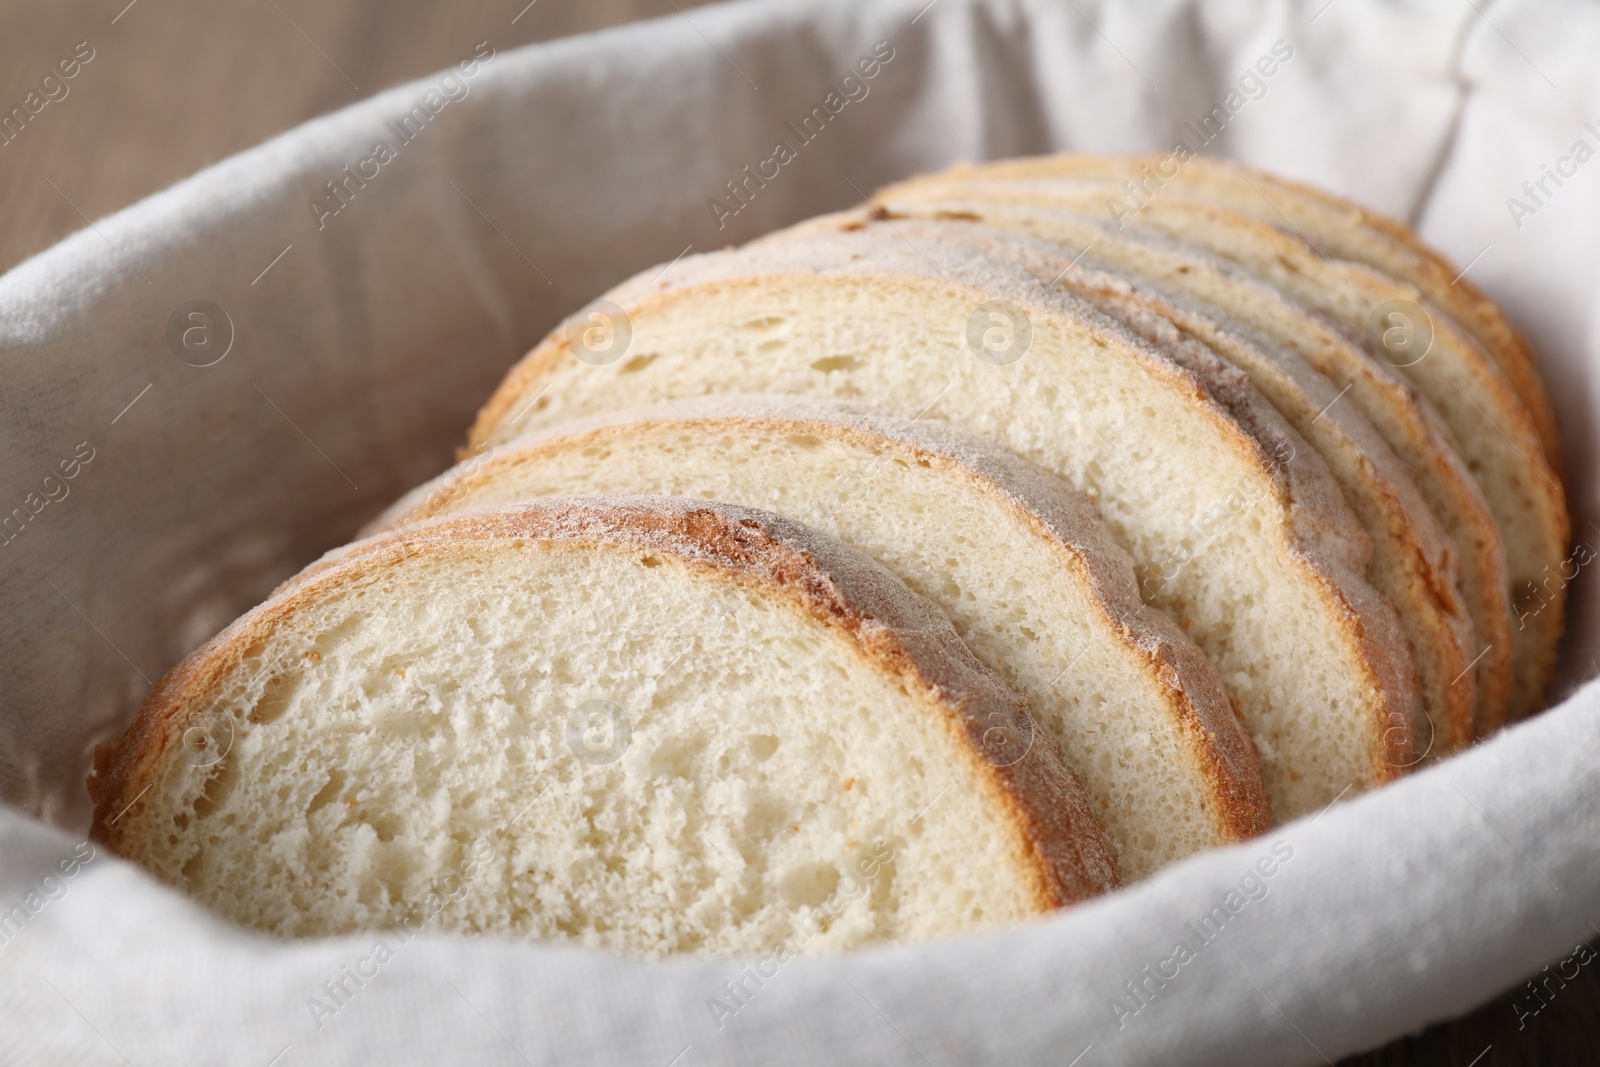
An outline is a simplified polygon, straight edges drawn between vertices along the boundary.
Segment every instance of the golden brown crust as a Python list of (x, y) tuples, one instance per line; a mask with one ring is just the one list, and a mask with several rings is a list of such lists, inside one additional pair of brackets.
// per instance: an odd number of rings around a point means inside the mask
[(477, 542), (555, 541), (625, 545), (676, 558), (689, 566), (759, 587), (849, 636), (861, 655), (903, 680), (959, 738), (976, 774), (1010, 816), (1017, 852), (1040, 911), (1086, 898), (1117, 886), (1115, 868), (1089, 802), (1047, 738), (1034, 725), (1022, 700), (971, 655), (940, 611), (863, 556), (774, 514), (712, 502), (654, 498), (586, 497), (549, 500), (462, 513), (363, 541), (326, 556), (173, 669), (159, 682), (113, 754), (99, 760), (89, 788), (96, 802), (93, 836), (118, 850), (117, 814), (155, 780), (172, 745), (170, 722), (188, 705), (216, 687), (255, 643), (328, 590), (369, 579), (402, 559)]
[[(1447, 444), (1434, 450), (1441, 480), (1456, 480), (1466, 472), (1454, 452), (1458, 441), (1484, 477), (1497, 461), (1526, 469), (1521, 478), (1498, 477), (1499, 495), (1489, 494), (1497, 529), (1510, 547), (1507, 559), (1514, 588), (1527, 587), (1563, 556), (1569, 533), (1564, 494), (1544, 463), (1536, 427), (1496, 366), (1436, 308), (1428, 310), (1435, 327), (1433, 348), (1469, 382), (1473, 396), (1442, 379), (1418, 379), (1433, 400), (1454, 410), (1455, 435), (1439, 426), (1423, 429)], [(1180, 190), (1170, 190), (1151, 200), (1136, 222), (1118, 222), (1137, 229), (1147, 222), (1174, 236), (1209, 244), (1218, 240), (1266, 280), (1306, 291), (1310, 279), (1321, 279), (1312, 297), (1330, 300), (1350, 286), (1378, 301), (1389, 296), (1420, 304), (1425, 298), (1412, 288), (1356, 263), (1330, 264), (1309, 253), (1301, 243), (1234, 209), (1193, 199)], [(1557, 593), (1513, 633), (1508, 620), (1515, 605), (1506, 603), (1505, 624), (1485, 613), (1486, 659), (1512, 648), (1513, 679), (1506, 707), (1516, 716), (1537, 705), (1552, 673), (1562, 624), (1563, 598)], [(1107, 209), (1107, 189), (1068, 182), (973, 181), (970, 177), (935, 176), (904, 183), (890, 191), (900, 198), (931, 200), (948, 196), (1073, 208), (1099, 214)], [(1405, 381), (1381, 381), (1395, 374), (1368, 354), (1365, 367), (1343, 366), (1344, 376), (1359, 372), (1369, 401), (1380, 392), (1391, 393), (1387, 413), (1410, 422), (1415, 420), (1417, 386)], [(1478, 533), (1476, 568), (1485, 577), (1501, 548)], [(1481, 733), (1492, 730), (1500, 722), (1492, 704), (1477, 725)], [(1472, 503), (1459, 485), (1451, 487), (1458, 515)], [(1479, 586), (1480, 599), (1508, 597), (1502, 587)], [(1349, 330), (1340, 326), (1333, 348), (1350, 347)], [(1482, 422), (1488, 420), (1496, 433), (1488, 433)]]
[[(1550, 400), (1538, 373), (1536, 360), (1524, 336), (1512, 326), (1504, 311), (1442, 254), (1428, 245), (1404, 222), (1301, 183), (1238, 164), (1205, 158), (1196, 176), (1204, 176), (1207, 192), (1233, 191), (1229, 204), (1246, 211), (1251, 201), (1239, 185), (1241, 181), (1270, 210), (1331, 255), (1362, 262), (1412, 283), (1471, 332), (1509, 378), (1538, 428), (1548, 462), (1559, 478), (1563, 476), (1564, 464), (1559, 429)], [(1262, 218), (1270, 224), (1275, 219), (1263, 212)]]
[(1111, 536), (1089, 502), (1068, 483), (987, 439), (943, 424), (892, 417), (867, 409), (804, 397), (735, 395), (685, 398), (648, 408), (565, 423), (522, 437), (413, 491), (373, 525), (389, 528), (426, 519), (469, 501), (472, 486), (494, 480), (505, 468), (539, 464), (557, 451), (580, 448), (660, 422), (697, 426), (712, 436), (731, 424), (779, 424), (789, 431), (854, 439), (878, 453), (897, 453), (910, 463), (935, 464), (1007, 506), (1049, 542), (1067, 570), (1088, 584), (1105, 626), (1146, 663), (1149, 674), (1159, 680), (1169, 714), (1199, 765), (1220, 839), (1242, 840), (1269, 830), (1273, 820), (1253, 743), (1241, 726), (1213, 665), (1167, 616), (1142, 604), (1129, 557)]
[[(1506, 558), (1494, 517), (1437, 416), (1419, 402), (1418, 393), (1358, 349), (1345, 332), (1266, 283), (1221, 264), (1182, 264), (1179, 273), (1208, 269), (1223, 275), (1234, 290), (1252, 290), (1278, 308), (1279, 315), (1297, 325), (1272, 337), (1351, 395), (1349, 402), (1362, 408), (1400, 461), (1415, 475), (1426, 505), (1454, 540), (1462, 592), (1479, 635), (1473, 656), (1482, 716), (1474, 715), (1474, 733), (1482, 737), (1495, 732), (1512, 709), (1512, 626)], [(882, 204), (810, 219), (764, 240), (778, 240), (822, 229), (849, 229), (889, 213)], [(994, 203), (961, 202), (956, 205), (930, 199), (935, 217), (982, 221), (995, 207)], [(1536, 692), (1542, 684), (1532, 664), (1517, 664), (1518, 675), (1531, 675), (1521, 689)], [(910, 213), (913, 203), (896, 199), (894, 213)], [(950, 207), (949, 214), (942, 213), (941, 202)], [(895, 189), (911, 189), (911, 181)]]
[[(1527, 464), (1537, 517), (1549, 530), (1565, 527), (1565, 498), (1557, 491), (1538, 425), (1503, 371), (1454, 321), (1413, 286), (1361, 264), (1327, 261), (1294, 237), (1233, 208), (1170, 191), (1153, 199), (1133, 217), (1135, 223), (1214, 248), (1269, 280), (1351, 322), (1353, 328), (1366, 328), (1337, 307), (1348, 290), (1368, 309), (1395, 299), (1423, 307), (1433, 325), (1432, 350), (1469, 382), (1475, 395), (1466, 397), (1499, 433), (1480, 435), (1497, 451), (1503, 436)], [(1117, 187), (1062, 183), (1036, 186), (1028, 195), (1046, 197), (1049, 204), (1104, 216)], [(1452, 391), (1424, 376), (1439, 360), (1396, 365), (1446, 413), (1459, 402)], [(1479, 435), (1460, 434), (1457, 441), (1470, 455)], [(918, 185), (924, 198), (941, 186), (932, 177)], [(1560, 535), (1556, 559), (1565, 552), (1566, 535)], [(1031, 188), (1024, 183), (1014, 188), (1026, 192)], [(1125, 217), (1112, 221), (1128, 225)]]
[[(957, 218), (1015, 233), (1030, 234), (1084, 250), (1083, 254), (1036, 265), (1045, 278), (1099, 300), (1127, 324), (1156, 331), (1167, 350), (1179, 355), (1195, 347), (1188, 334), (1241, 369), (1301, 433), (1313, 435), (1313, 442), (1334, 469), (1347, 496), (1365, 517), (1378, 548), (1372, 566), (1388, 566), (1372, 583), (1389, 596), (1406, 621), (1435, 730), (1434, 755), (1448, 754), (1471, 742), (1479, 686), (1468, 670), (1474, 657), (1473, 622), (1457, 595), (1455, 557), (1404, 466), (1352, 404), (1338, 405), (1339, 391), (1303, 361), (1209, 305), (1196, 303), (1137, 273), (1155, 262), (1172, 277), (1221, 279), (1227, 273), (1224, 264), (1174, 242), (1140, 239), (1081, 216), (1025, 206), (935, 200), (879, 203), (877, 210), (888, 217)], [(1485, 708), (1501, 716), (1510, 668), (1509, 655), (1490, 664), (1502, 672), (1484, 694)], [(1216, 381), (1225, 373), (1204, 350), (1185, 362)], [(865, 211), (835, 216), (838, 226), (851, 226)], [(825, 219), (805, 226), (826, 226)]]
[[(964, 236), (971, 228), (928, 222), (893, 224), (868, 220), (850, 232), (819, 233), (787, 241), (764, 241), (740, 250), (685, 258), (667, 272), (645, 272), (615, 289), (606, 297), (624, 308), (636, 323), (673, 300), (759, 287), (771, 279), (849, 276), (901, 284), (918, 277), (944, 285), (970, 288), (974, 306), (997, 294), (1014, 301), (1034, 316), (1065, 315), (1092, 322), (1098, 341), (1127, 357), (1153, 380), (1165, 380), (1192, 399), (1273, 488), (1267, 495), (1293, 520), (1284, 526), (1285, 550), (1310, 577), (1330, 618), (1338, 619), (1369, 698), (1368, 763), (1373, 782), (1390, 781), (1410, 763), (1417, 711), (1408, 647), (1391, 608), (1361, 577), (1370, 544), (1310, 449), (1289, 447), (1280, 454), (1293, 456), (1294, 485), (1262, 442), (1263, 425), (1249, 432), (1196, 374), (1180, 367), (1113, 321), (1038, 280), (1020, 281), (1018, 271), (983, 257), (989, 249), (973, 246)], [(513, 369), (480, 414), (473, 429), (468, 451), (514, 436), (505, 420), (566, 368), (577, 365), (563, 323)], [(1257, 397), (1250, 402), (1263, 419), (1277, 419)]]
[(1165, 155), (1096, 156), (1066, 153), (980, 165), (960, 164), (933, 178), (989, 179), (998, 178), (1062, 178), (1120, 185), (1127, 180), (1142, 181), (1153, 190), (1169, 189), (1210, 200), (1292, 232), (1324, 254), (1364, 263), (1414, 284), (1471, 333), (1504, 372), (1536, 426), (1547, 462), (1559, 478), (1564, 467), (1558, 427), (1529, 345), (1496, 304), (1403, 222), (1313, 187), (1232, 161), (1197, 155), (1175, 168)]

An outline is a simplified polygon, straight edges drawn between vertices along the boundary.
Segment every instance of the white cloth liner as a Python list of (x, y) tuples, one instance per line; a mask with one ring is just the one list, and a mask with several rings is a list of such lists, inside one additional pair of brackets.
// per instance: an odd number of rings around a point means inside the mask
[[(67, 878), (44, 879), (84, 839), (88, 750), (117, 733), (161, 671), (449, 457), (473, 412), (506, 367), (562, 315), (635, 270), (849, 204), (880, 183), (957, 160), (1070, 148), (1167, 150), (1184, 121), (1203, 117), (1277, 39), (1295, 50), (1209, 149), (1324, 185), (1411, 220), (1505, 305), (1535, 344), (1563, 424), (1578, 539), (1600, 546), (1594, 518), (1595, 300), (1600, 274), (1600, 162), (1586, 161), (1517, 225), (1505, 201), (1583, 140), (1600, 148), (1600, 10), (1574, 3), (1374, 3), (1098, 3), (829, 0), (728, 5), (495, 56), (455, 82), (429, 77), (306, 125), (82, 231), (0, 279), (0, 511), (26, 509), (0, 569), (0, 910), (38, 905), (20, 930), (0, 929), (0, 1062), (169, 1064), (516, 1063), (1310, 1063), (1372, 1045), (1467, 1009), (1594, 936), (1600, 916), (1600, 690), (1594, 689), (1458, 758), (1250, 844), (1197, 857), (1130, 889), (1014, 933), (787, 964), (718, 1028), (708, 1005), (740, 966), (699, 961), (644, 966), (571, 949), (423, 935), (403, 947), (318, 1028), (307, 1001), (371, 953), (374, 937), (282, 944), (228, 928), (102, 849)], [(1293, 853), (1205, 947), (1131, 1017), (1112, 1005), (1211, 910), (1275, 844)], [(202, 298), (226, 309), (233, 343), (222, 361), (200, 368), (176, 359), (166, 336), (174, 308)], [(801, 145), (791, 130), (881, 41), (894, 55), (814, 141)], [(709, 202), (784, 139), (798, 154), (721, 231)], [(310, 202), (382, 140), (396, 152), (321, 228)], [(1572, 679), (1595, 673), (1595, 601), (1580, 597), (1567, 659)], [(433, 88), (446, 103), (407, 144), (388, 127)]]

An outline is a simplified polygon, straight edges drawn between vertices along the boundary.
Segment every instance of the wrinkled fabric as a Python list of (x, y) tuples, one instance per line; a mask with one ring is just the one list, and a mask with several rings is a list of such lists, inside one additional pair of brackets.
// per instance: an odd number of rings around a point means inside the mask
[[(1319, 1063), (1462, 1012), (1591, 938), (1600, 917), (1600, 691), (1592, 687), (1464, 755), (1250, 843), (1193, 858), (1131, 888), (1011, 933), (792, 962), (751, 980), (742, 961), (638, 964), (569, 948), (421, 934), (374, 963), (375, 936), (280, 944), (226, 925), (89, 843), (84, 781), (93, 746), (116, 737), (160, 673), (414, 483), (442, 469), (498, 377), (560, 317), (636, 270), (854, 203), (878, 184), (956, 161), (1048, 151), (1166, 150), (1280, 40), (1294, 52), (1205, 149), (1313, 182), (1412, 221), (1500, 302), (1535, 344), (1564, 430), (1577, 538), (1596, 546), (1594, 432), (1600, 162), (1574, 158), (1600, 147), (1600, 10), (1574, 3), (1174, 2), (831, 1), (732, 4), (512, 52), (463, 38), (460, 65), (307, 124), (81, 231), (0, 279), (0, 604), (0, 1063), (509, 1064)], [(1580, 572), (1562, 691), (1599, 670), (1600, 620)]]

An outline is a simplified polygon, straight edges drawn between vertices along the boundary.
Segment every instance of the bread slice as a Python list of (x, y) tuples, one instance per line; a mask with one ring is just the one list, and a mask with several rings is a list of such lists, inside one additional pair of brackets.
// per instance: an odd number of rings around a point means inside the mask
[[(1190, 343), (1173, 336), (1175, 326), (1248, 374), (1256, 387), (1323, 458), (1375, 545), (1367, 570), (1368, 581), (1394, 605), (1411, 646), (1422, 703), (1433, 730), (1424, 751), (1435, 756), (1450, 754), (1472, 741), (1474, 719), (1500, 721), (1510, 681), (1509, 641), (1480, 697), (1474, 673), (1478, 653), (1474, 623), (1458, 590), (1456, 558), (1462, 554), (1438, 526), (1408, 470), (1353, 403), (1339, 404), (1340, 390), (1291, 350), (1234, 319), (1229, 313), (1152, 279), (1200, 277), (1225, 271), (1214, 259), (1170, 241), (1129, 236), (1087, 217), (1016, 205), (912, 200), (902, 209), (894, 203), (875, 207), (890, 217), (951, 218), (1046, 239), (1069, 249), (1070, 264), (1055, 257), (1038, 257), (1032, 269), (1047, 279), (1106, 303), (1125, 322), (1168, 347)], [(834, 226), (856, 226), (860, 211), (836, 217)], [(1502, 607), (1498, 618), (1503, 630), (1509, 622)]]
[(773, 514), (719, 503), (654, 498), (579, 498), (484, 509), (358, 543), (309, 568), (166, 675), (95, 780), (96, 833), (114, 849), (232, 919), (282, 935), (310, 936), (413, 926), (569, 940), (636, 956), (837, 950), (872, 941), (932, 937), (1005, 925), (1116, 886), (1113, 863), (1085, 796), (1014, 692), (973, 658), (939, 610), (860, 553)]
[(1562, 458), (1558, 428), (1529, 346), (1494, 303), (1443, 256), (1423, 242), (1408, 225), (1342, 198), (1232, 161), (1205, 156), (1191, 156), (1186, 159), (1148, 155), (1093, 156), (1071, 153), (955, 167), (931, 180), (1064, 180), (1101, 184), (1136, 217), (1145, 203), (1170, 191), (1220, 204), (1303, 239), (1322, 255), (1364, 263), (1416, 287), (1468, 332), (1496, 361), (1536, 424), (1550, 468), (1560, 477)]
[(1245, 383), (1221, 399), (1202, 380), (1107, 317), (1016, 267), (984, 259), (991, 250), (957, 225), (907, 222), (690, 258), (612, 291), (605, 313), (626, 322), (631, 347), (609, 363), (585, 362), (572, 349), (593, 308), (560, 327), (514, 369), (480, 414), (471, 443), (493, 445), (564, 419), (712, 392), (780, 392), (863, 400), (894, 414), (932, 416), (997, 439), (1088, 493), (1145, 576), (1162, 576), (1146, 596), (1173, 616), (1216, 664), (1257, 745), (1274, 813), (1288, 819), (1395, 777), (1411, 758), (1417, 697), (1405, 641), (1390, 607), (1361, 578), (1371, 546), (1318, 458)]
[(836, 403), (800, 397), (733, 396), (688, 398), (610, 417), (559, 425), (492, 450), (416, 489), (378, 521), (397, 525), (472, 507), (578, 493), (650, 493), (721, 500), (783, 513), (863, 551), (943, 609), (973, 652), (1020, 693), (1092, 800), (1126, 883), (1206, 847), (1239, 841), (1271, 827), (1270, 810), (1253, 747), (1238, 722), (1215, 669), (1169, 618), (1141, 603), (1131, 563), (1086, 499), (1059, 479), (987, 440), (940, 424), (891, 417)]
[[(1389, 417), (1414, 422), (1404, 409), (1420, 394), (1430, 414), (1438, 413), (1446, 441), (1458, 452), (1492, 514), (1506, 562), (1508, 612), (1516, 618), (1508, 627), (1516, 668), (1508, 706), (1513, 718), (1537, 710), (1554, 669), (1564, 617), (1564, 590), (1546, 589), (1565, 554), (1569, 527), (1563, 491), (1543, 459), (1525, 410), (1481, 351), (1434, 308), (1432, 346), (1409, 367), (1400, 365), (1401, 356), (1379, 359), (1368, 347), (1364, 367), (1343, 367), (1353, 382), (1358, 372), (1365, 393), (1389, 392)], [(1340, 343), (1333, 346), (1336, 358), (1367, 332), (1366, 316), (1383, 301), (1401, 300), (1420, 307), (1421, 295), (1358, 264), (1323, 261), (1300, 244), (1247, 217), (1171, 194), (1151, 204), (1135, 221), (1121, 220), (1123, 230), (1148, 233), (1145, 223), (1161, 223), (1157, 232), (1196, 242), (1234, 260), (1246, 270), (1328, 316)], [(955, 187), (944, 184), (904, 187), (897, 202), (943, 199), (945, 192), (969, 200), (1105, 214), (1106, 196), (1059, 183), (987, 182)]]

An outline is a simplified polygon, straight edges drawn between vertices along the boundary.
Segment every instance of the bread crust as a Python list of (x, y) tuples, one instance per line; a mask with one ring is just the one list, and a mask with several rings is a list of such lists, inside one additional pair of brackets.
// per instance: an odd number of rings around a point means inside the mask
[[(1498, 479), (1499, 496), (1486, 492), (1506, 548), (1513, 590), (1529, 589), (1563, 560), (1571, 533), (1564, 492), (1547, 463), (1534, 419), (1496, 363), (1416, 288), (1358, 263), (1325, 261), (1299, 241), (1240, 211), (1188, 197), (1179, 190), (1166, 190), (1132, 221), (1117, 219), (1118, 227), (1150, 227), (1213, 249), (1220, 233), (1226, 256), (1241, 256), (1242, 267), (1275, 285), (1299, 286), (1322, 294), (1355, 291), (1375, 307), (1390, 298), (1421, 306), (1435, 325), (1430, 360), (1443, 360), (1465, 378), (1471, 394), (1420, 368), (1400, 368), (1402, 387), (1452, 413), (1443, 434), (1484, 477), (1483, 467), (1499, 460), (1518, 470), (1520, 477)], [(932, 176), (885, 190), (896, 197), (932, 200), (950, 195), (1041, 205), (1103, 215), (1118, 188), (1070, 181), (956, 181)], [(1520, 621), (1509, 639), (1515, 642), (1515, 675), (1508, 707), (1515, 718), (1538, 706), (1553, 672), (1566, 603), (1563, 593), (1551, 589), (1550, 599)], [(1339, 329), (1349, 345), (1366, 331), (1346, 321)], [(1365, 341), (1369, 361), (1378, 371), (1386, 371)], [(1329, 310), (1337, 321), (1350, 316)]]
[[(368, 579), (401, 559), (473, 543), (541, 541), (618, 545), (669, 556), (711, 578), (750, 585), (846, 635), (863, 658), (900, 680), (959, 742), (971, 769), (1006, 816), (1015, 855), (1036, 909), (1043, 912), (1117, 887), (1115, 867), (1087, 797), (1029, 715), (1023, 701), (970, 653), (938, 608), (917, 595), (866, 557), (781, 516), (726, 504), (658, 497), (561, 497), (465, 512), (374, 537), (328, 554), (167, 673), (150, 695), (114, 751), (98, 757), (89, 790), (96, 803), (92, 837), (119, 852), (122, 839), (117, 820), (159, 776), (174, 744), (173, 718), (237, 666), (249, 647), (327, 590)], [(1017, 739), (1029, 739), (1025, 753), (1016, 756)]]
[[(1415, 287), (1359, 263), (1327, 261), (1299, 240), (1236, 210), (1171, 191), (1154, 199), (1132, 220), (1118, 219), (1119, 224), (1151, 228), (1207, 246), (1324, 311), (1355, 333), (1366, 330), (1364, 315), (1338, 309), (1335, 294), (1351, 293), (1365, 309), (1397, 300), (1421, 307), (1433, 325), (1432, 345), (1425, 358), (1393, 366), (1444, 414), (1460, 451), (1471, 462), (1498, 454), (1521, 469), (1521, 477), (1502, 486), (1508, 493), (1527, 497), (1526, 504), (1500, 511), (1502, 535), (1511, 541), (1508, 526), (1529, 517), (1540, 565), (1555, 566), (1566, 553), (1570, 532), (1564, 494), (1547, 459), (1537, 423), (1493, 358)], [(1115, 187), (1044, 184), (1003, 186), (995, 193), (1043, 198), (1043, 203), (1104, 216)], [(1435, 367), (1452, 367), (1469, 389), (1437, 377)], [(1474, 409), (1469, 417), (1462, 400)]]
[[(1410, 636), (1434, 730), (1429, 753), (1443, 756), (1471, 742), (1475, 718), (1501, 720), (1510, 683), (1510, 651), (1483, 667), (1486, 686), (1476, 685), (1474, 627), (1458, 592), (1456, 556), (1406, 468), (1352, 403), (1339, 405), (1340, 391), (1298, 356), (1231, 318), (1222, 310), (1170, 290), (1138, 273), (1138, 264), (1157, 257), (1178, 276), (1224, 277), (1226, 266), (1201, 252), (1170, 241), (1139, 239), (1085, 217), (1024, 206), (994, 205), (964, 201), (882, 201), (872, 209), (891, 218), (954, 218), (1085, 249), (1071, 261), (1057, 256), (1036, 264), (1033, 269), (1056, 283), (1103, 302), (1107, 309), (1213, 381), (1226, 373), (1216, 366), (1215, 354), (1245, 371), (1276, 408), (1332, 462), (1339, 458), (1340, 486), (1367, 519), (1376, 546), (1373, 566), (1381, 559), (1390, 569), (1372, 582), (1396, 604)], [(1197, 343), (1210, 350), (1184, 357)], [(838, 217), (840, 225), (851, 225), (848, 213)]]
[[(765, 241), (741, 250), (688, 257), (664, 271), (646, 271), (606, 295), (637, 320), (669, 302), (702, 293), (759, 286), (764, 278), (830, 276), (926, 279), (970, 291), (974, 307), (992, 295), (1003, 297), (1041, 315), (1063, 315), (1091, 325), (1097, 337), (1155, 379), (1167, 381), (1199, 408), (1271, 489), (1268, 496), (1286, 518), (1281, 528), (1284, 554), (1306, 573), (1322, 600), (1322, 608), (1345, 633), (1346, 653), (1368, 696), (1369, 733), (1363, 738), (1372, 785), (1394, 779), (1411, 763), (1418, 714), (1408, 646), (1390, 607), (1361, 577), (1371, 547), (1318, 458), (1288, 429), (1258, 396), (1248, 401), (1260, 424), (1251, 433), (1201, 379), (1099, 312), (1011, 267), (984, 259), (983, 251), (965, 241), (966, 230), (949, 224), (864, 222), (854, 232), (821, 234), (782, 242)], [(555, 329), (511, 371), (477, 417), (466, 454), (514, 435), (504, 422), (561, 369), (576, 364), (568, 339), (568, 325), (581, 321), (581, 313)], [(1293, 461), (1280, 466), (1257, 433), (1282, 440)]]
[(978, 165), (960, 164), (930, 178), (987, 179), (1065, 179), (1121, 186), (1125, 181), (1145, 182), (1148, 189), (1169, 189), (1226, 206), (1281, 230), (1291, 231), (1322, 254), (1363, 263), (1413, 284), (1472, 334), (1506, 375), (1535, 424), (1548, 465), (1561, 479), (1564, 465), (1558, 426), (1529, 344), (1498, 307), (1453, 264), (1403, 222), (1317, 188), (1232, 161), (1197, 154), (1175, 167), (1169, 157), (1149, 154), (1099, 156), (1065, 153)]
[(410, 493), (376, 520), (372, 529), (392, 528), (440, 514), (474, 485), (493, 480), (508, 467), (537, 466), (554, 453), (633, 434), (651, 423), (690, 425), (712, 437), (731, 425), (782, 427), (783, 431), (854, 440), (880, 454), (894, 454), (909, 463), (933, 466), (1003, 504), (1050, 544), (1066, 570), (1087, 586), (1105, 628), (1145, 664), (1146, 673), (1158, 680), (1168, 719), (1176, 724), (1201, 772), (1216, 836), (1223, 841), (1243, 840), (1270, 829), (1272, 815), (1253, 742), (1241, 726), (1215, 668), (1167, 615), (1143, 605), (1129, 555), (1118, 545), (1090, 502), (1066, 481), (984, 437), (935, 422), (894, 417), (859, 406), (795, 396), (725, 394), (681, 399), (645, 408), (575, 420), (521, 436), (478, 462), (469, 461)]

